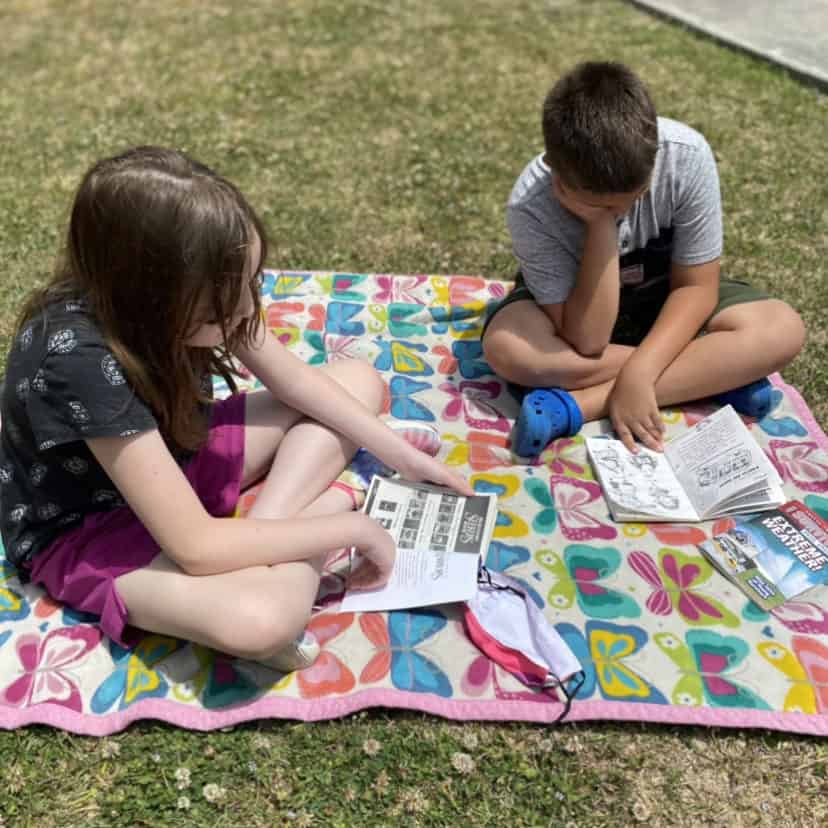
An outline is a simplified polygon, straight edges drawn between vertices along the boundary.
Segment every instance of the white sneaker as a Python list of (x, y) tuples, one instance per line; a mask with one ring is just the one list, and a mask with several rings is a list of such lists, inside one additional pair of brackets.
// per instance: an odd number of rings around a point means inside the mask
[(442, 444), (440, 434), (437, 428), (429, 424), (416, 421), (387, 420), (386, 425), (400, 435), (407, 442), (420, 451), (433, 457), (438, 454)]
[(270, 657), (258, 662), (281, 673), (288, 673), (310, 667), (317, 659), (321, 651), (320, 645), (316, 637), (312, 632), (305, 630), (295, 641)]

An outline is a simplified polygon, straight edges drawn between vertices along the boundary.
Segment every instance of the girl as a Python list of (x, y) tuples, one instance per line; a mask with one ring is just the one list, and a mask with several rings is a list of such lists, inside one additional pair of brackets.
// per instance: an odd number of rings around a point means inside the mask
[[(178, 151), (143, 146), (95, 164), (83, 178), (73, 205), (65, 251), (52, 281), (25, 303), (8, 357), (0, 445), (2, 533), (8, 559), (53, 597), (79, 610), (98, 614), (103, 632), (124, 645), (124, 625), (187, 639), (285, 671), (309, 665), (320, 651), (317, 642), (304, 632), (328, 553), (354, 546), (365, 561), (361, 585), (380, 586), (391, 572), (395, 551), (389, 533), (354, 508), (362, 498), (355, 478), (336, 480), (359, 445), (410, 480), (430, 480), (470, 494), (469, 484), (442, 464), (415, 448), (377, 419), (385, 389), (379, 376), (369, 364), (346, 360), (313, 369), (285, 349), (262, 325), (259, 289), (267, 242), (259, 219), (233, 184)], [(223, 375), (234, 391), (232, 356), (259, 378), (267, 390), (211, 401), (210, 373)], [(246, 519), (230, 519), (241, 490), (264, 477), (263, 489)]]

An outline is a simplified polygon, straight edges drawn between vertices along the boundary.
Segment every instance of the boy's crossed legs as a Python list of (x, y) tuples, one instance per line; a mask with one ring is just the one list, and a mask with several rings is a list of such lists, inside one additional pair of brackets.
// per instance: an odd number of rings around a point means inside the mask
[[(691, 341), (655, 382), (655, 398), (661, 407), (721, 394), (760, 379), (788, 364), (801, 351), (805, 336), (802, 320), (792, 308), (780, 300), (765, 299), (730, 305), (712, 317), (705, 326), (706, 333)], [(495, 373), (511, 382), (531, 388), (555, 387), (569, 391), (587, 422), (608, 416), (610, 397), (616, 377), (635, 349), (626, 345), (610, 344), (599, 357), (584, 357), (557, 335), (552, 321), (533, 300), (519, 300), (505, 306), (491, 319), (483, 338), (484, 355)]]
[[(290, 648), (308, 623), (328, 551), (308, 561), (288, 562), (269, 567), (250, 567), (216, 575), (194, 576), (186, 574), (162, 552), (149, 565), (116, 578), (117, 589), (128, 610), (129, 623), (141, 629), (190, 640), (239, 657), (256, 660), (283, 670), (302, 665), (301, 657), (292, 665)], [(342, 436), (277, 401), (268, 391), (246, 394), (243, 489), (267, 476), (249, 515), (258, 518), (315, 517), (352, 510), (354, 503), (347, 492), (329, 486), (356, 452), (356, 447)], [(370, 365), (357, 361), (337, 361), (322, 368), (374, 413), (380, 413), (384, 392), (383, 381)]]

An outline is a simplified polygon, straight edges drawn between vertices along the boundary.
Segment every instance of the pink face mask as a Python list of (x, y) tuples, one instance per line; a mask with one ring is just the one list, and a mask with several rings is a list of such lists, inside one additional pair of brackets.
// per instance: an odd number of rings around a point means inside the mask
[(572, 651), (517, 581), (501, 573), (493, 572), (481, 566), (478, 581), (479, 587), (476, 596), (467, 602), (464, 609), (464, 625), (473, 643), (491, 660), (529, 686), (539, 688), (558, 700), (563, 695), (563, 709), (556, 721), (561, 721), (569, 711), (572, 700), (584, 681), (584, 672), (582, 666)]

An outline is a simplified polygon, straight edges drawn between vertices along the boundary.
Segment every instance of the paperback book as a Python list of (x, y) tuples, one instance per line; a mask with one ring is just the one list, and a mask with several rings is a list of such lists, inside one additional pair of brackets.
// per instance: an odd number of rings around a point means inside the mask
[(662, 454), (641, 446), (636, 453), (630, 452), (621, 441), (604, 437), (587, 438), (586, 447), (614, 521), (677, 522), (697, 522), (730, 515), (759, 512), (781, 505), (786, 500), (778, 473), (734, 409), (728, 404), (666, 444)]
[(718, 570), (744, 591), (746, 595), (764, 610), (769, 611), (817, 586), (828, 582), (828, 523), (798, 500), (794, 500), (766, 513), (737, 521), (733, 527), (698, 545), (701, 552)]

